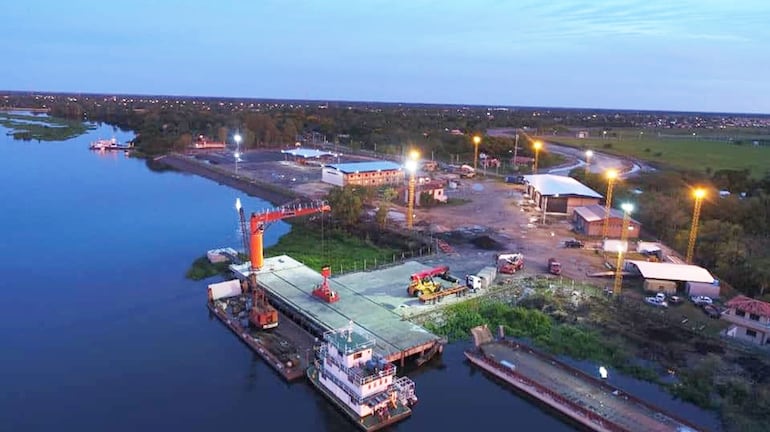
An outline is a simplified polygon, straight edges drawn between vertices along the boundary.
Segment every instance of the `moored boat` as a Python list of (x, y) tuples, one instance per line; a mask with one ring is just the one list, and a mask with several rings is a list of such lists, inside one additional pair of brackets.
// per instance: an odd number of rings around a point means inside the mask
[(133, 148), (132, 144), (122, 144), (118, 143), (116, 137), (111, 139), (100, 139), (93, 142), (89, 145), (89, 149), (102, 151), (109, 150), (128, 150)]
[(418, 401), (414, 391), (414, 383), (409, 377), (396, 377), (396, 367), (374, 352), (375, 339), (361, 330), (354, 329), (352, 322), (349, 327), (325, 333), (321, 344), (317, 349), (315, 362), (307, 369), (307, 376), (312, 384), (364, 431), (374, 431), (407, 418), (411, 415), (411, 407)]

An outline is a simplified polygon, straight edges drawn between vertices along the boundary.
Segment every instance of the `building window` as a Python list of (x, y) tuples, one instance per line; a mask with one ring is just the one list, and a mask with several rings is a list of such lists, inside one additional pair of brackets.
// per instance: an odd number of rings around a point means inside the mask
[(363, 355), (363, 353), (361, 352), (357, 352), (359, 353), (355, 353), (353, 357), (355, 358), (353, 359), (358, 359), (362, 357)]
[(759, 321), (759, 316), (755, 314), (750, 314), (749, 319), (755, 321)]
[(735, 315), (741, 317), (745, 317), (745, 312), (741, 310), (736, 310), (735, 313)]
[(756, 331), (748, 329), (746, 331), (746, 335), (753, 338), (754, 336), (755, 338), (757, 334)]

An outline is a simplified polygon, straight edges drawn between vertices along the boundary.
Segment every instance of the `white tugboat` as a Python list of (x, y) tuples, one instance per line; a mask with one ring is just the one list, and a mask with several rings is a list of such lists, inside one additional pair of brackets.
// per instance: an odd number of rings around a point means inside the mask
[(317, 358), (307, 371), (308, 377), (315, 387), (320, 391), (365, 431), (374, 431), (404, 419), (411, 415), (411, 408), (417, 401), (414, 390), (414, 382), (406, 377), (396, 377), (396, 367), (374, 352), (375, 339), (361, 330), (354, 329), (352, 321), (349, 327), (324, 333), (323, 342), (317, 350)]

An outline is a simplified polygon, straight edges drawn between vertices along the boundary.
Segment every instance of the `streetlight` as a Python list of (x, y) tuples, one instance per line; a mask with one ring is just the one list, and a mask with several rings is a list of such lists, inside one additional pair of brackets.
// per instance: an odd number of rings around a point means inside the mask
[(478, 148), (480, 143), (482, 139), (480, 135), (475, 135), (472, 139), (474, 146), (474, 170), (475, 172), (477, 168), (478, 152)]
[(622, 283), (622, 248), (625, 243), (628, 250), (627, 241), (627, 235), (630, 219), (630, 214), (634, 208), (632, 203), (625, 203), (620, 206), (623, 211), (623, 222), (621, 230), (621, 240), (618, 249), (618, 254), (615, 271), (615, 278), (613, 288), (613, 294), (617, 296), (620, 292)]
[(407, 229), (411, 230), (413, 226), (415, 194), (415, 174), (417, 170), (418, 162), (420, 154), (417, 150), (412, 150), (409, 154), (404, 166), (409, 173), (408, 190), (408, 195), (407, 202), (408, 200), (407, 215)]
[(603, 238), (606, 239), (608, 231), (608, 223), (610, 215), (611, 204), (612, 200), (612, 195), (614, 183), (618, 176), (618, 172), (614, 169), (607, 170), (606, 176), (608, 180), (608, 184), (606, 200), (605, 207), (605, 217), (603, 227)]
[(696, 239), (701, 207), (703, 198), (706, 196), (706, 190), (703, 188), (697, 188), (692, 192), (695, 199), (692, 221), (688, 244), (687, 252), (685, 260), (687, 264), (691, 264), (694, 252), (694, 248)]
[(544, 144), (540, 141), (536, 141), (533, 143), (533, 147), (535, 151), (535, 156), (533, 170), (533, 174), (537, 174), (539, 157), (539, 153), (543, 145)]
[(234, 139), (236, 143), (236, 151), (234, 155), (235, 157), (235, 170), (237, 176), (238, 170), (238, 163), (240, 156), (240, 143), (242, 139), (241, 135), (237, 133), (234, 135)]
[(587, 150), (585, 153), (586, 161), (585, 170), (585, 174), (588, 175), (590, 171), (590, 164), (591, 158), (593, 155), (593, 151), (591, 150)]

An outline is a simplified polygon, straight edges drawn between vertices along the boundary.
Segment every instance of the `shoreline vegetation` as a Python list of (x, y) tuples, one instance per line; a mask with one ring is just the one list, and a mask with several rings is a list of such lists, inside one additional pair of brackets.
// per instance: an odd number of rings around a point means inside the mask
[(7, 134), (17, 140), (30, 141), (64, 141), (81, 135), (90, 130), (95, 129), (95, 126), (84, 122), (40, 115), (30, 114), (19, 114), (8, 112), (0, 112), (0, 125), (11, 130)]
[[(590, 286), (575, 287), (571, 285), (559, 287), (546, 279), (514, 280), (514, 286), (496, 287), (483, 297), (451, 305), (415, 318), (415, 322), (424, 325), (427, 329), (452, 341), (467, 340), (473, 327), (488, 324), (493, 331), (502, 324), (507, 336), (517, 338), (553, 355), (564, 356), (576, 360), (586, 360), (609, 366), (629, 376), (658, 385), (672, 396), (718, 414), (726, 431), (767, 431), (766, 415), (770, 406), (770, 389), (758, 383), (770, 368), (766, 353), (760, 349), (725, 341), (715, 334), (681, 325), (681, 315), (664, 315), (641, 304), (607, 298), (598, 288)], [(681, 305), (678, 310), (684, 313), (690, 305)]]

